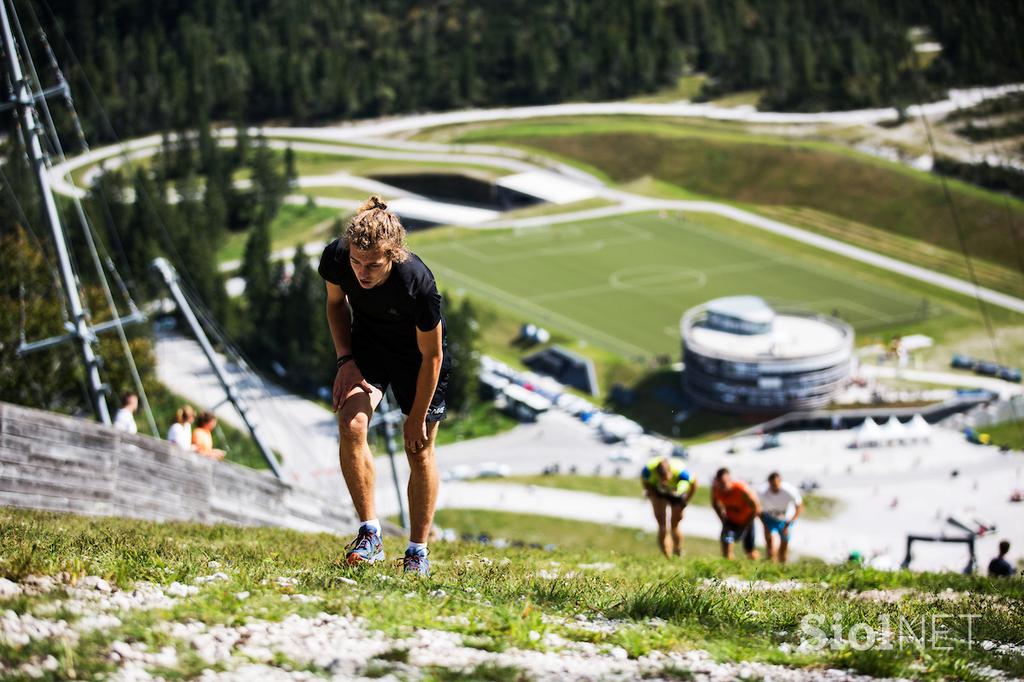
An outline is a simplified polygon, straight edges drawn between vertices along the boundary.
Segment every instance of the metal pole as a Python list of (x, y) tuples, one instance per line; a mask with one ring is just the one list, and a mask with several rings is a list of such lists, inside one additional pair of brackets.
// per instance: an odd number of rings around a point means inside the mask
[(397, 447), (395, 441), (395, 424), (399, 417), (400, 412), (392, 408), (386, 393), (381, 402), (380, 413), (382, 418), (385, 438), (386, 449), (390, 460), (392, 476), (396, 492), (396, 497), (399, 508), (400, 525), (404, 529), (409, 529), (409, 521), (406, 513), (401, 486), (399, 480), (395, 458)]
[(256, 423), (250, 419), (246, 405), (239, 397), (233, 385), (224, 373), (218, 362), (213, 348), (179, 286), (177, 273), (167, 260), (161, 257), (153, 260), (153, 267), (159, 271), (178, 305), (179, 309), (185, 317), (213, 370), (225, 391), (227, 399), (235, 408), (276, 477), (283, 480), (276, 458), (271, 449), (258, 432)]
[(62, 227), (50, 184), (45, 157), (39, 138), (40, 133), (35, 113), (35, 99), (21, 69), (6, 2), (0, 5), (0, 14), (8, 74), (14, 91), (14, 102), (18, 110), (21, 121), (21, 131), (25, 146), (32, 163), (43, 206), (44, 216), (51, 229), (59, 264), (59, 270), (73, 322), (72, 335), (78, 343), (85, 370), (90, 396), (97, 419), (104, 424), (112, 424), (105, 396), (106, 390), (99, 373), (99, 362), (91, 346), (96, 337), (89, 328), (84, 307), (79, 297), (78, 289)]

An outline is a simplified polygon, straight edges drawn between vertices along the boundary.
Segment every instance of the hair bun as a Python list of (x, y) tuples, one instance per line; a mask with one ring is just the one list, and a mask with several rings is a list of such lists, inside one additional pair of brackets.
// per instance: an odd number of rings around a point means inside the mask
[(358, 212), (362, 212), (376, 209), (383, 210), (387, 210), (387, 205), (379, 195), (372, 195), (360, 206)]

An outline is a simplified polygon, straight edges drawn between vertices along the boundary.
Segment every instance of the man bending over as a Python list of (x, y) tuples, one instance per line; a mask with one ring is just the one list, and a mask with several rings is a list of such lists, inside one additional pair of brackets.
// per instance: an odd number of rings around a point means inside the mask
[[(697, 486), (696, 479), (687, 470), (683, 459), (660, 456), (653, 459), (646, 464), (641, 473), (642, 484), (646, 495), (650, 501), (658, 527), (659, 545), (666, 558), (681, 555), (682, 535), (679, 526), (683, 516), (683, 512), (696, 490)], [(671, 545), (669, 539), (671, 533)]]
[(337, 355), (337, 372), (333, 389), (333, 409), (337, 412), (340, 437), (340, 466), (361, 523), (354, 540), (346, 546), (346, 560), (350, 565), (382, 561), (385, 557), (375, 505), (375, 467), (367, 439), (370, 420), (389, 385), (405, 417), (404, 442), (411, 471), (408, 487), (411, 526), (410, 541), (402, 563), (407, 573), (429, 575), (426, 543), (432, 525), (438, 487), (434, 447), (438, 424), (445, 416), (445, 394), (450, 370), (441, 300), (432, 273), (418, 257), (406, 249), (404, 226), (376, 195), (365, 202), (349, 224), (343, 237), (325, 246), (318, 270), (327, 283), (327, 317)]

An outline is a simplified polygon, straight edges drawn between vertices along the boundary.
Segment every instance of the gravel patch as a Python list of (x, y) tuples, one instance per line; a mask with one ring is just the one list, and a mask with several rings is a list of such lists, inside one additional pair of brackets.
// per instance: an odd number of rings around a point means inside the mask
[(789, 592), (794, 590), (807, 589), (813, 586), (794, 580), (770, 581), (760, 580), (750, 581), (730, 576), (719, 579), (704, 579), (701, 584), (706, 587), (724, 587), (732, 591), (777, 592)]
[[(707, 652), (668, 653), (653, 652), (638, 659), (630, 659), (625, 649), (615, 646), (572, 641), (555, 634), (531, 633), (530, 639), (543, 649), (510, 649), (499, 653), (464, 646), (461, 634), (425, 628), (404, 639), (388, 639), (383, 633), (368, 629), (360, 618), (322, 613), (308, 619), (294, 614), (277, 623), (254, 619), (241, 626), (207, 625), (195, 622), (166, 624), (164, 632), (190, 646), (207, 664), (225, 667), (223, 671), (206, 670), (200, 679), (206, 682), (233, 682), (246, 679), (307, 680), (316, 678), (307, 671), (290, 671), (270, 666), (281, 655), (299, 665), (321, 670), (335, 681), (362, 677), (369, 667), (400, 678), (418, 679), (426, 669), (443, 668), (466, 672), (483, 665), (520, 669), (537, 682), (594, 681), (626, 682), (643, 677), (657, 680), (664, 669), (689, 670), (696, 680), (733, 680), (744, 677), (769, 679), (784, 682), (861, 682), (873, 679), (839, 670), (807, 670), (760, 663), (715, 663)], [(375, 658), (397, 648), (408, 652), (407, 662), (386, 662)], [(620, 623), (599, 619), (589, 623), (595, 627), (614, 628)], [(134, 649), (122, 653), (129, 662), (142, 651)], [(573, 627), (578, 621), (565, 621)]]
[(6, 610), (0, 617), (0, 643), (14, 647), (24, 646), (35, 640), (56, 639), (67, 639), (72, 642), (78, 641), (78, 634), (67, 621), (38, 618), (30, 614), (19, 614), (11, 610)]

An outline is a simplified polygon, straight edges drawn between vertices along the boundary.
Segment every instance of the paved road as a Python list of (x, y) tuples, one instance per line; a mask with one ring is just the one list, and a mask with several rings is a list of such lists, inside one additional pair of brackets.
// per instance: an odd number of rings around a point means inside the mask
[(857, 371), (864, 377), (894, 379), (901, 379), (910, 381), (968, 388), (978, 388), (995, 392), (1003, 401), (1024, 392), (1024, 385), (1005, 381), (997, 378), (952, 372), (909, 369), (903, 369), (891, 366), (884, 366), (865, 364), (861, 363)]

